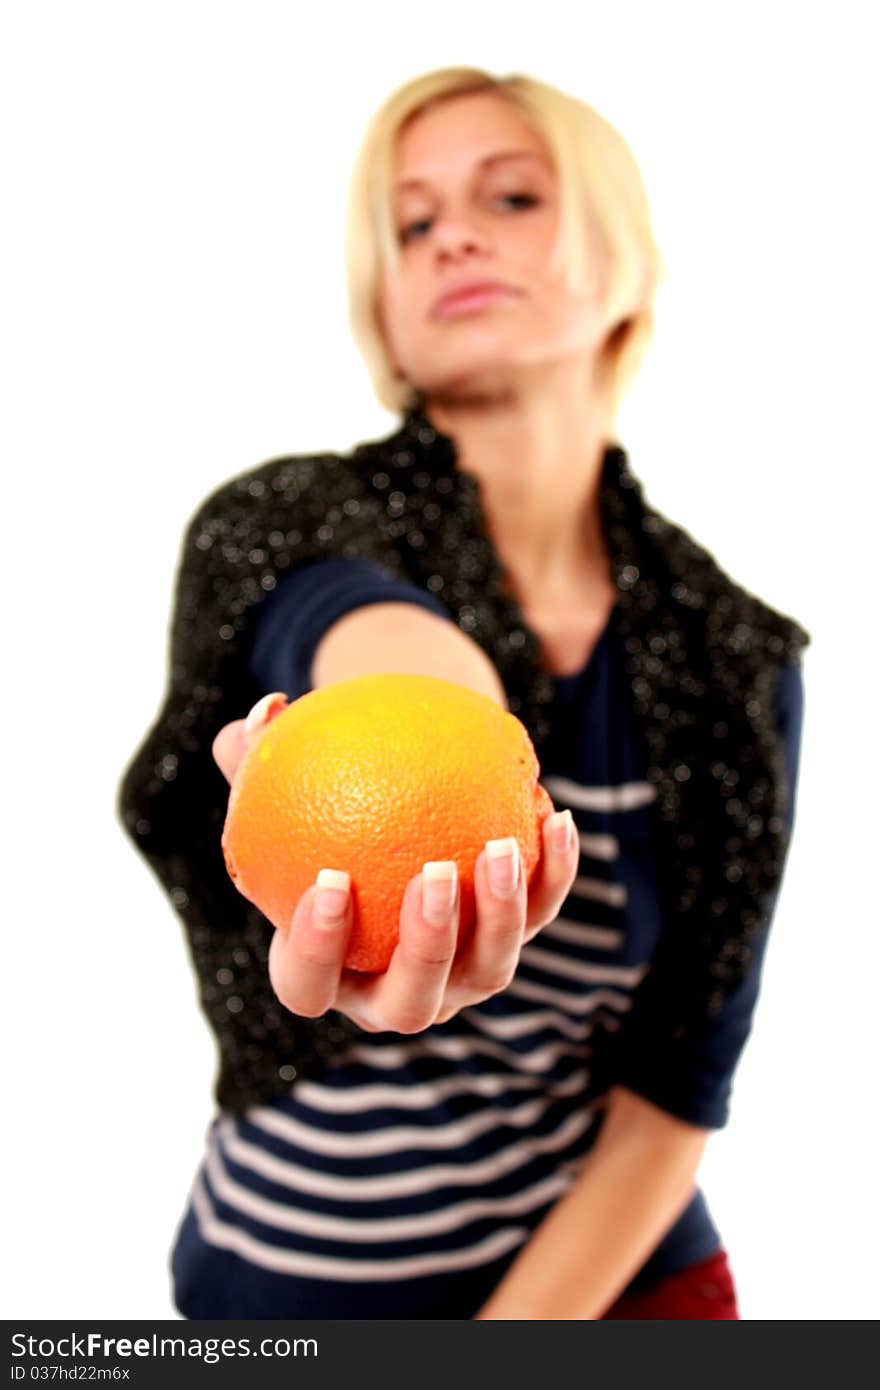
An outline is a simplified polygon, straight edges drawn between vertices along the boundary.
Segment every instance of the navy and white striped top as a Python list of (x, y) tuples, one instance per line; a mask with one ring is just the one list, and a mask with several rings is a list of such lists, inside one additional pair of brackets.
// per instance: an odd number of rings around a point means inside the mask
[[(652, 1075), (650, 1039), (627, 1051), (637, 1062), (622, 1070), (620, 1054), (634, 992), (648, 969), (661, 927), (661, 910), (648, 836), (654, 787), (648, 782), (615, 661), (614, 612), (583, 671), (556, 679), (551, 735), (542, 752), (540, 779), (558, 808), (571, 807), (580, 836), (580, 869), (560, 915), (523, 948), (514, 978), (504, 991), (417, 1035), (371, 1034), (331, 1060), (320, 1077), (292, 1081), (289, 1092), (240, 1116), (215, 1114), (172, 1253), (175, 1304), (186, 1317), (472, 1318), (539, 1223), (569, 1187), (601, 1127), (604, 1096), (617, 1080), (690, 1123), (720, 1129), (727, 1121), (732, 1077), (748, 1033), (759, 985), (761, 950), (683, 1075)], [(341, 614), (365, 603), (404, 599), (452, 620), (438, 598), (366, 561), (329, 558), (311, 562), (285, 577), (260, 606), (249, 665), (262, 690), (284, 690), (292, 700), (311, 689), (311, 663), (319, 638)], [(629, 1287), (643, 1287), (713, 1254), (721, 1242), (701, 1192), (693, 1198)], [(783, 669), (776, 714), (785, 740), (793, 820), (803, 706), (802, 671), (794, 664)]]

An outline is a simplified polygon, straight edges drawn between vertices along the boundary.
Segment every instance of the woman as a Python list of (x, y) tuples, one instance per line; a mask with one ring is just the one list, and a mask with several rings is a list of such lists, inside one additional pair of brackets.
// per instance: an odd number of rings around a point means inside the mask
[[(173, 1252), (174, 1301), (188, 1317), (738, 1318), (727, 1254), (694, 1179), (709, 1133), (726, 1123), (731, 1079), (751, 1024), (764, 946), (792, 825), (802, 702), (799, 656), (808, 634), (733, 583), (687, 534), (647, 507), (613, 432), (617, 407), (644, 354), (660, 267), (638, 169), (620, 136), (585, 105), (536, 81), (454, 68), (423, 76), (393, 94), (373, 118), (352, 181), (348, 236), (351, 321), (382, 402), (404, 414), (400, 429), (351, 453), (275, 461), (232, 481), (208, 498), (189, 526), (177, 589), (170, 690), (161, 716), (122, 784), (121, 813), (187, 925), (206, 1012), (220, 1042), (219, 1106)], [(473, 687), (520, 715), (535, 739), (545, 785), (560, 809), (547, 825), (541, 872), (526, 892), (514, 839), (491, 841), (477, 862), (477, 930), (457, 958), (456, 865), (434, 861), (410, 882), (400, 910), (400, 942), (386, 974), (366, 977), (341, 968), (352, 913), (346, 865), (327, 865), (282, 934), (234, 896), (218, 852), (225, 796), (248, 741), (283, 706), (309, 689), (376, 670), (425, 671)], [(207, 747), (225, 780), (208, 788)]]

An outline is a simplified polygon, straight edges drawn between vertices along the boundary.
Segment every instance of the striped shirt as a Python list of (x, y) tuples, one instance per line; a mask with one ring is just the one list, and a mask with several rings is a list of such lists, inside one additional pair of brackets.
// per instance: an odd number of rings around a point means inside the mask
[[(540, 779), (558, 808), (571, 807), (581, 843), (578, 873), (559, 916), (523, 947), (514, 977), (504, 990), (417, 1035), (370, 1034), (331, 1059), (318, 1077), (293, 1080), (288, 1092), (239, 1116), (220, 1112), (213, 1116), (172, 1254), (175, 1304), (185, 1317), (471, 1318), (547, 1213), (568, 1190), (600, 1131), (608, 1088), (619, 1081), (685, 1121), (713, 1130), (727, 1123), (732, 1076), (749, 1031), (760, 978), (764, 945), (680, 1076), (652, 1074), (650, 1039), (629, 1050), (629, 1071), (619, 1060), (635, 991), (649, 968), (661, 928), (661, 909), (650, 844), (652, 786), (647, 780), (615, 653), (613, 612), (586, 666), (574, 676), (556, 677), (551, 736), (542, 750)], [(251, 672), (264, 690), (284, 690), (292, 700), (311, 689), (311, 660), (322, 633), (345, 612), (369, 602), (410, 600), (452, 621), (438, 598), (366, 561), (328, 558), (311, 562), (284, 578), (260, 606), (250, 659)], [(638, 1289), (712, 1255), (722, 1243), (701, 1192), (695, 1188), (690, 1202), (629, 1285)], [(777, 717), (785, 740), (792, 824), (803, 705), (801, 668), (791, 664), (781, 673)]]

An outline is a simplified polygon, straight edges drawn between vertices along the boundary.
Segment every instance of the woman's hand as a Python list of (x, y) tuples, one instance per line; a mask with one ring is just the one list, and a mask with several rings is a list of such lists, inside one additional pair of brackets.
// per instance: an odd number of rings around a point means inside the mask
[[(345, 872), (330, 873), (324, 887), (323, 872), (298, 902), (288, 931), (276, 931), (269, 952), (269, 976), (278, 999), (293, 1013), (316, 1018), (331, 1008), (344, 1013), (367, 1032), (417, 1033), (504, 989), (514, 976), (522, 946), (558, 915), (576, 874), (578, 859), (577, 835), (568, 811), (548, 817), (543, 824), (543, 855), (528, 891), (515, 839), (493, 841), (480, 852), (475, 865), (476, 925), (457, 956), (460, 896), (454, 864), (432, 864), (408, 882), (399, 914), (399, 939), (386, 971), (377, 975), (350, 970), (342, 966), (354, 915)], [(251, 739), (288, 704), (282, 692), (261, 698), (246, 719), (226, 724), (214, 740), (213, 755), (230, 784)], [(445, 896), (450, 910), (432, 915), (430, 898)]]

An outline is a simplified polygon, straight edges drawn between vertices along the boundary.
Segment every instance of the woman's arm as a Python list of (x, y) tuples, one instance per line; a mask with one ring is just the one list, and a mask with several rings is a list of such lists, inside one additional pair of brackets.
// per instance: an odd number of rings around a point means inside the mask
[[(334, 683), (366, 675), (391, 672), (437, 676), (485, 695), (507, 710), (507, 698), (501, 679), (491, 660), (475, 641), (449, 620), (407, 601), (382, 601), (351, 609), (331, 623), (316, 645), (310, 665), (309, 689), (317, 689)], [(243, 720), (235, 720), (221, 728), (213, 743), (213, 757), (230, 783), (246, 750), (248, 733)], [(278, 697), (285, 687), (281, 685), (254, 705), (251, 713), (254, 724), (260, 725), (271, 707), (277, 714)]]
[(316, 647), (312, 665), (312, 678), (315, 688), (363, 675), (392, 672), (433, 675), (484, 694), (507, 710), (506, 694), (497, 671), (484, 651), (452, 622), (405, 601), (372, 603), (349, 611), (331, 625)]
[(687, 1124), (621, 1086), (609, 1093), (608, 1111), (600, 1135), (569, 1192), (550, 1211), (476, 1317), (482, 1320), (588, 1320), (600, 1318), (637, 1272), (688, 1203), (710, 1131)]
[[(540, 859), (530, 879), (518, 871), (512, 896), (492, 889), (491, 862), (499, 858), (491, 841), (479, 852), (473, 869), (477, 921), (461, 943), (459, 937), (461, 898), (456, 873), (415, 873), (405, 886), (398, 912), (398, 938), (386, 971), (366, 973), (345, 968), (343, 960), (356, 909), (347, 869), (339, 864), (329, 882), (315, 881), (298, 900), (288, 924), (282, 923), (269, 944), (269, 975), (279, 1001), (294, 1014), (314, 1018), (335, 1008), (367, 1031), (419, 1032), (498, 992), (513, 976), (522, 946), (558, 915), (577, 872), (578, 846), (570, 810), (544, 816)], [(314, 692), (329, 684), (380, 673), (407, 673), (436, 676), (479, 692), (508, 710), (503, 684), (487, 654), (444, 613), (426, 612), (414, 586), (377, 584), (370, 566), (328, 561), (284, 586), (255, 633), (250, 669), (257, 685), (279, 684), (253, 706), (247, 718), (234, 720), (219, 732), (213, 744), (214, 758), (231, 785), (251, 742), (287, 703), (286, 690)], [(318, 921), (315, 910), (318, 889), (329, 888), (334, 922)], [(445, 878), (448, 886), (439, 913), (431, 911), (431, 878)], [(425, 862), (433, 862), (431, 840), (425, 840)], [(313, 579), (318, 591), (309, 593)]]

